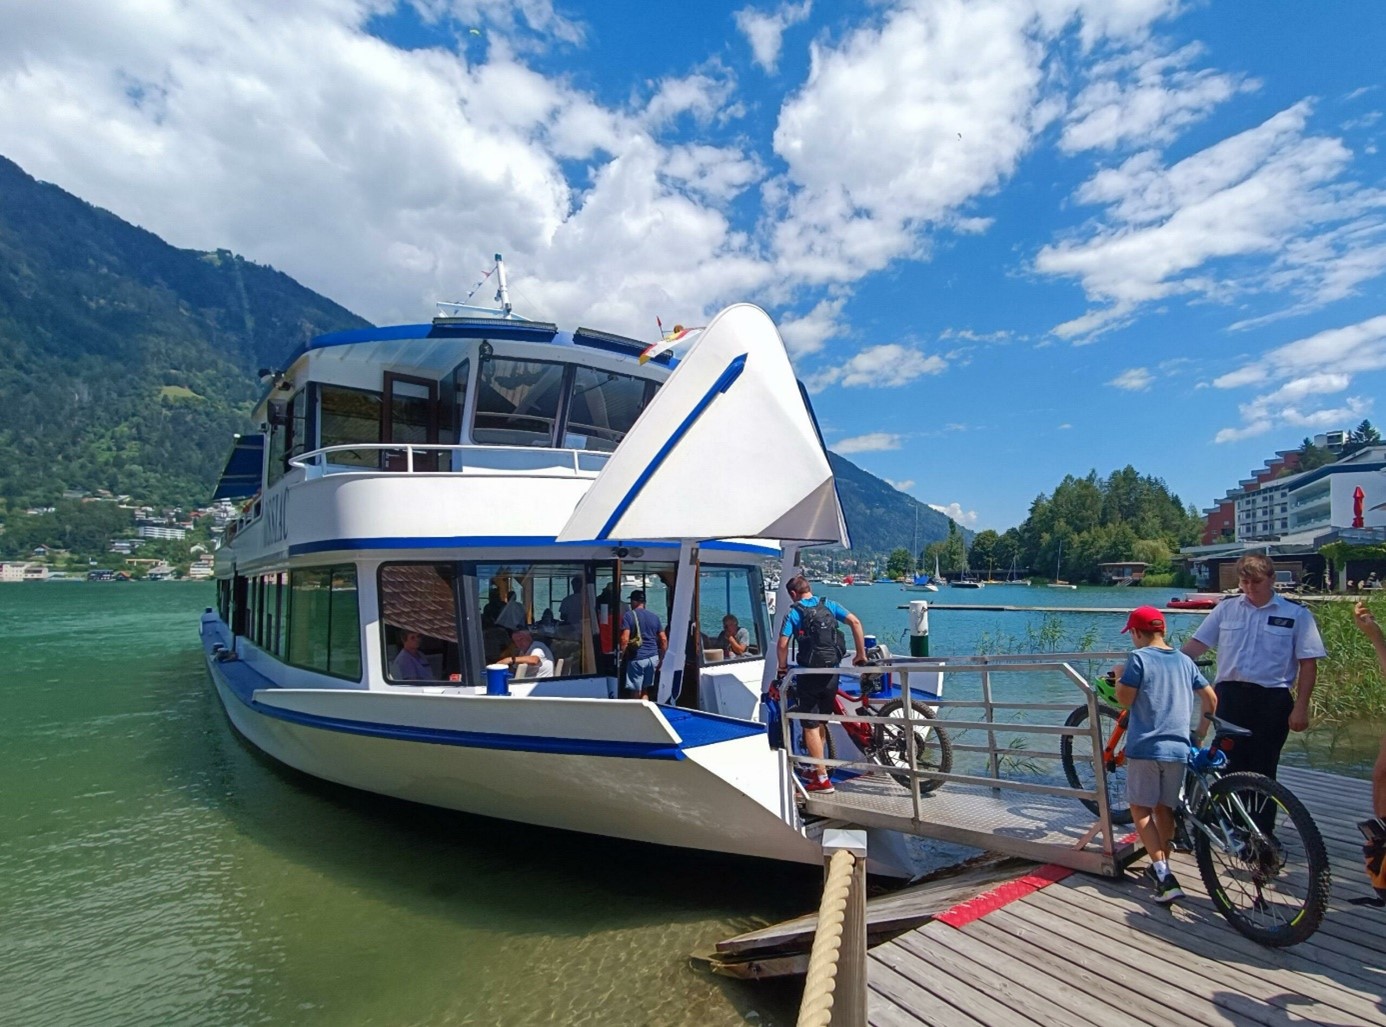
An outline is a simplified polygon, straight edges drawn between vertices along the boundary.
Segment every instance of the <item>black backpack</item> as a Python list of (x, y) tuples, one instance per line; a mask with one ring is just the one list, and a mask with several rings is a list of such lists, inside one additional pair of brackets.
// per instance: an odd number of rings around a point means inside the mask
[(826, 607), (826, 602), (820, 601), (811, 607), (796, 602), (792, 608), (798, 612), (799, 620), (795, 635), (796, 647), (799, 665), (805, 667), (828, 667), (837, 666), (847, 651), (845, 638), (832, 611)]

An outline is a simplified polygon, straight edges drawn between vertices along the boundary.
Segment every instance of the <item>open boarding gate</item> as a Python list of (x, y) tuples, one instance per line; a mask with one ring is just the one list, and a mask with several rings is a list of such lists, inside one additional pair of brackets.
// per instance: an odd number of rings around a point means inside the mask
[[(932, 658), (896, 658), (870, 667), (792, 668), (788, 680), (824, 672), (857, 677), (887, 673), (893, 686), (933, 709), (935, 719), (920, 719), (907, 701), (897, 717), (864, 716), (852, 711), (839, 715), (804, 714), (788, 709), (783, 716), (784, 750), (798, 767), (822, 766), (833, 772), (835, 792), (802, 792), (806, 813), (861, 827), (882, 828), (981, 848), (1107, 876), (1117, 876), (1136, 853), (1129, 827), (1112, 827), (1102, 755), (1104, 742), (1096, 692), (1073, 664), (1106, 668), (1129, 655), (1125, 651)], [(909, 763), (890, 767), (856, 755), (856, 746), (844, 746), (845, 733), (831, 725), (838, 754), (856, 758), (814, 760), (793, 743), (804, 720), (893, 726), (904, 731)], [(936, 728), (943, 728), (952, 739), (953, 771), (917, 770), (916, 746)], [(1007, 694), (1023, 690), (1042, 674), (1052, 694), (1056, 676), (1072, 687), (1067, 702), (997, 701), (993, 691), (999, 677)], [(1080, 781), (1094, 785), (1091, 789), (1070, 787), (1062, 767), (1059, 746), (1063, 736), (1073, 736), (1072, 755)], [(950, 675), (956, 692), (956, 678), (981, 678), (976, 698), (943, 698), (945, 677)], [(1077, 706), (1087, 706), (1086, 723), (1070, 728), (1063, 723)], [(940, 782), (921, 796), (919, 784), (925, 780)], [(1096, 820), (1081, 800), (1097, 805)], [(980, 710), (969, 719), (954, 714)]]

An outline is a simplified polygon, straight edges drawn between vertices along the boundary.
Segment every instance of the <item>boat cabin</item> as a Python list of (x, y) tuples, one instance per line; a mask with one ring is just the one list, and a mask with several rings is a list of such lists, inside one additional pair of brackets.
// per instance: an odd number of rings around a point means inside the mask
[[(218, 614), (274, 670), (274, 678), (292, 686), (483, 689), (488, 665), (514, 654), (512, 628), (525, 627), (548, 655), (541, 665), (518, 670), (516, 694), (612, 696), (619, 673), (621, 619), (637, 587), (667, 630), (673, 613), (678, 547), (672, 543), (556, 545), (555, 535), (669, 373), (670, 358), (638, 363), (643, 343), (585, 329), (566, 334), (550, 324), (494, 318), (440, 318), (429, 324), (336, 333), (316, 340), (270, 379), (256, 413), (262, 433), (238, 438), (215, 498), (250, 497), (217, 550)], [(708, 543), (699, 552), (685, 683), (678, 701), (742, 717), (751, 715), (770, 631), (760, 560), (777, 552), (765, 546)], [(718, 640), (728, 613), (747, 631), (751, 647), (739, 657)], [(721, 689), (716, 675), (697, 672), (713, 665), (730, 675)], [(420, 636), (405, 659), (399, 655), (411, 633)], [(735, 663), (756, 663), (736, 674)]]

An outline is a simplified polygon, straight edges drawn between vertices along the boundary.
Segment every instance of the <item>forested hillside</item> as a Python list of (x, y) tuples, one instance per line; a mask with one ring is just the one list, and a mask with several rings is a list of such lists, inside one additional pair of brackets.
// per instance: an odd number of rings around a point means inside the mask
[(0, 156), (0, 451), (0, 496), (12, 506), (49, 503), (66, 488), (105, 489), (156, 504), (191, 504), (205, 501), (226, 454), (231, 434), (247, 427), (247, 414), (259, 388), (256, 367), (276, 364), (313, 334), (367, 323), (281, 273), (223, 250), (207, 253), (179, 249), (51, 185), (37, 181)]

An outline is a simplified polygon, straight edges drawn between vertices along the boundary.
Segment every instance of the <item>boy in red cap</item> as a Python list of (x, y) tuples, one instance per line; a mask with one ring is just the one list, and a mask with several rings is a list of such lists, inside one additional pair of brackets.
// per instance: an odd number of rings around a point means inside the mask
[(1152, 863), (1145, 872), (1155, 891), (1155, 901), (1164, 905), (1184, 896), (1166, 861), (1175, 829), (1174, 808), (1178, 805), (1189, 748), (1189, 731), (1195, 693), (1205, 713), (1216, 712), (1216, 695), (1190, 658), (1167, 644), (1164, 637), (1165, 621), (1160, 609), (1143, 605), (1131, 613), (1122, 633), (1130, 632), (1135, 646), (1120, 674), (1116, 688), (1117, 700), (1130, 710), (1126, 741), (1128, 799), (1135, 826)]

